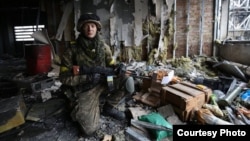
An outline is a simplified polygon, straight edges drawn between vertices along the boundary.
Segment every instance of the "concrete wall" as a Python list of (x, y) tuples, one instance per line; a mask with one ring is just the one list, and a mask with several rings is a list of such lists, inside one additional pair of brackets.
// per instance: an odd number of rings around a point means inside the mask
[(238, 63), (249, 66), (250, 64), (250, 42), (248, 41), (229, 41), (224, 44), (219, 46), (218, 45), (218, 50), (219, 54), (218, 54), (221, 58), (229, 61)]

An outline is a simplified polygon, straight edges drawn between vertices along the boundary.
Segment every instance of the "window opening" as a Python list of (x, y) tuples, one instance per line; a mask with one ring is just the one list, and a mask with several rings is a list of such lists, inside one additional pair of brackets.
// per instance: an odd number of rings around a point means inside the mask
[(31, 25), (29, 26), (16, 26), (14, 27), (15, 37), (15, 41), (34, 41), (34, 39), (31, 35), (33, 34), (33, 32), (44, 29), (46, 27), (43, 25), (37, 25), (39, 26), (33, 25), (33, 26)]
[(250, 0), (230, 0), (229, 11), (229, 15), (228, 32), (228, 36), (233, 38), (237, 40), (250, 40)]

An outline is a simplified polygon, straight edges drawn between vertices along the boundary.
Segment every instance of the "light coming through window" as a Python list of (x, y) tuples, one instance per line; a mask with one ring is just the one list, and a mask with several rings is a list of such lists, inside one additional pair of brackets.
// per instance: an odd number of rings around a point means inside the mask
[(46, 27), (43, 25), (39, 25), (37, 26), (15, 26), (14, 28), (15, 36), (15, 40), (18, 41), (34, 41), (34, 37), (33, 39), (31, 36), (33, 33), (34, 32), (38, 30), (41, 30)]

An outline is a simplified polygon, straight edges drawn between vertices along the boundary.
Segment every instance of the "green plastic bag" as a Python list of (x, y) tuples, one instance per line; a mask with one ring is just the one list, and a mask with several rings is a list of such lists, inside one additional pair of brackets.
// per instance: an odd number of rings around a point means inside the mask
[[(139, 117), (138, 116), (138, 120), (151, 123), (158, 125), (164, 126), (168, 128), (173, 129), (173, 127), (170, 123), (166, 121), (164, 117), (163, 117), (158, 113), (152, 112), (146, 115), (143, 115)], [(152, 130), (151, 128), (150, 132), (151, 131), (154, 136), (155, 136), (157, 141), (159, 141), (167, 137), (172, 136), (173, 132), (172, 131), (158, 130)]]

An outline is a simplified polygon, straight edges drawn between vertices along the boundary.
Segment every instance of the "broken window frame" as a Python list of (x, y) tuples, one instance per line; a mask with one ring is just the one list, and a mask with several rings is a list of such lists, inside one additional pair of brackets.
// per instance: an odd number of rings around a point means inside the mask
[(34, 38), (31, 36), (35, 31), (42, 30), (45, 28), (45, 25), (37, 25), (39, 26), (33, 25), (29, 25), (25, 26), (14, 26), (15, 40), (16, 41), (18, 42), (23, 41), (23, 42), (28, 41), (34, 41)]
[(243, 41), (250, 40), (250, 1), (248, 0), (230, 0), (228, 8), (228, 31), (227, 36), (232, 39), (234, 40), (238, 40)]

